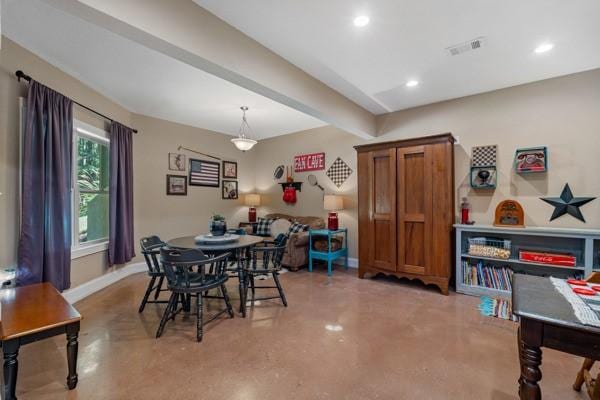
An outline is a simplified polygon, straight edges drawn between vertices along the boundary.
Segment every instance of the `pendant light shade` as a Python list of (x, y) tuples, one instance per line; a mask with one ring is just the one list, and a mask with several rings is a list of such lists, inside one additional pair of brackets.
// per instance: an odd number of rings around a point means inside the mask
[(258, 141), (251, 139), (251, 135), (252, 131), (246, 119), (246, 112), (249, 108), (245, 106), (240, 107), (243, 113), (242, 122), (239, 130), (238, 137), (230, 140), (239, 150), (244, 151), (244, 152), (251, 149)]

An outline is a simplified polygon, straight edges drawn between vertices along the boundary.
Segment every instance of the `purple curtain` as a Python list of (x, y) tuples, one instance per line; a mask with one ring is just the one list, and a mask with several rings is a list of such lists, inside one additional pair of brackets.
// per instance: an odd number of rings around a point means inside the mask
[(26, 118), (23, 141), (22, 166), (22, 203), (21, 230), (18, 253), (17, 284), (24, 285), (42, 282), (50, 282), (60, 291), (70, 287), (71, 241), (71, 191), (72, 101), (64, 96), (37, 82), (32, 80), (28, 92)]
[(126, 263), (135, 257), (133, 222), (133, 171), (132, 144), (133, 130), (116, 122), (112, 122), (111, 126), (110, 149), (110, 163), (109, 208), (110, 212), (109, 227), (109, 265)]

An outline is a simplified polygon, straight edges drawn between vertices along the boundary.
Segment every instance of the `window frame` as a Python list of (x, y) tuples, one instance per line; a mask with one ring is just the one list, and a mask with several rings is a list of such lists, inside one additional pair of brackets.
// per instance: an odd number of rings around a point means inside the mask
[(85, 123), (73, 118), (72, 157), (72, 182), (71, 186), (72, 214), (72, 235), (71, 258), (74, 259), (108, 250), (108, 237), (87, 242), (80, 243), (79, 238), (79, 200), (80, 192), (78, 182), (78, 142), (79, 138), (84, 138), (99, 143), (110, 145), (110, 137), (107, 131)]

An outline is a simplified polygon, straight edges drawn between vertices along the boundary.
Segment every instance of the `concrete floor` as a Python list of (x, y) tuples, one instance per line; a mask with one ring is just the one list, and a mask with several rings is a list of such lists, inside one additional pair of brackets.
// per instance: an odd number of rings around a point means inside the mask
[[(136, 312), (148, 278), (143, 274), (133, 275), (75, 305), (84, 317), (80, 339), (77, 389), (70, 392), (65, 387), (66, 368), (65, 339), (58, 338), (28, 345), (21, 349), (17, 394), (20, 399), (201, 399), (205, 400), (336, 399), (488, 399), (501, 400), (516, 399), (518, 368), (515, 323), (482, 316), (477, 311), (478, 299), (453, 293), (444, 297), (435, 289), (416, 283), (383, 278), (359, 280), (352, 269), (346, 273), (337, 270), (330, 283), (322, 270), (311, 274), (305, 271), (281, 275), (289, 304), (288, 309), (274, 302), (265, 302), (251, 311), (248, 318), (223, 319), (206, 326), (203, 343), (195, 343), (195, 319), (181, 316), (167, 325), (164, 335), (158, 340), (153, 337), (164, 305), (148, 305), (143, 314)], [(542, 368), (544, 377), (541, 383), (544, 399), (583, 399), (587, 397), (572, 391), (571, 385), (582, 359), (545, 349)], [(232, 281), (230, 291), (237, 304), (236, 282)]]

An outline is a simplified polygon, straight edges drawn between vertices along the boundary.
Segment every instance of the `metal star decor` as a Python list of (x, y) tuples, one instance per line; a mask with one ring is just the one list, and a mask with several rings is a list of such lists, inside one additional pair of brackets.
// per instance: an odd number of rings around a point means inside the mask
[(540, 198), (545, 202), (555, 207), (550, 220), (551, 221), (563, 215), (568, 214), (580, 220), (580, 221), (585, 222), (585, 220), (579, 208), (580, 207), (595, 199), (595, 197), (574, 197), (568, 183), (564, 187), (560, 197)]

